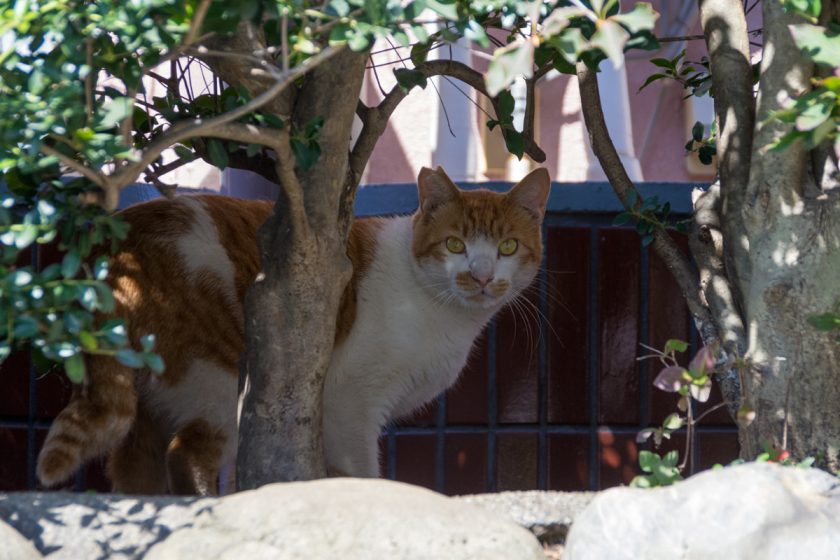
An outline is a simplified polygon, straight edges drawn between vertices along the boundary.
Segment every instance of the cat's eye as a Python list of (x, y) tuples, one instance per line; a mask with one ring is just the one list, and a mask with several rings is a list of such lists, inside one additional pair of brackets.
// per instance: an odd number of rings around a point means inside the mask
[(459, 254), (464, 252), (466, 248), (464, 242), (460, 239), (456, 237), (448, 237), (445, 243), (448, 250), (453, 253)]
[(511, 256), (517, 251), (518, 247), (518, 241), (512, 238), (504, 241), (499, 244), (498, 250), (501, 255), (506, 256)]

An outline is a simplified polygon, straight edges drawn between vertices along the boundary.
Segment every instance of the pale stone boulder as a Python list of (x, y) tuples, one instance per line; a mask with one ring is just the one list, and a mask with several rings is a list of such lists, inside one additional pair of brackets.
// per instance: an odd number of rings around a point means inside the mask
[(840, 479), (820, 470), (785, 467), (767, 463), (751, 463), (702, 473), (673, 486), (657, 489), (615, 488), (602, 493), (575, 519), (566, 544), (564, 560), (612, 559), (659, 560), (679, 558), (687, 560), (793, 559), (834, 560), (840, 558)]
[(8, 525), (4, 522), (0, 520), (0, 560), (39, 560), (43, 557), (31, 543), (13, 528)]
[(319, 558), (339, 558), (346, 560), (390, 559), (442, 559), (523, 560), (544, 558), (541, 546), (529, 531), (499, 516), (419, 487), (383, 480), (332, 479), (321, 481), (270, 485), (255, 491), (244, 492), (220, 499), (218, 503), (198, 514), (191, 526), (176, 530), (164, 540), (154, 545), (145, 557), (149, 560), (161, 560), (189, 558), (241, 560)]

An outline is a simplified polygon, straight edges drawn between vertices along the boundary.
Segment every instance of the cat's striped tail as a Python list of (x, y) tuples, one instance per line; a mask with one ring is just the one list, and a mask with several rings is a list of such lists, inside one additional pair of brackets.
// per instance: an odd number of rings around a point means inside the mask
[(137, 397), (134, 382), (134, 371), (109, 357), (90, 356), (86, 359), (87, 377), (85, 384), (76, 388), (69, 404), (54, 420), (38, 457), (37, 474), (40, 481), (47, 486), (52, 486), (67, 480), (86, 462), (107, 452), (119, 444), (127, 435), (134, 421), (137, 407)]

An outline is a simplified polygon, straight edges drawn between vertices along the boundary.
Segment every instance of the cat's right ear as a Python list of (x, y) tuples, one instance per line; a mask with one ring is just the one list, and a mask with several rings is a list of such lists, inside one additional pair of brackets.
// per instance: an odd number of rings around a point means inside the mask
[(441, 166), (434, 170), (423, 166), (417, 178), (419, 202), (421, 213), (427, 213), (447, 202), (457, 199), (459, 195), (457, 187), (449, 178)]

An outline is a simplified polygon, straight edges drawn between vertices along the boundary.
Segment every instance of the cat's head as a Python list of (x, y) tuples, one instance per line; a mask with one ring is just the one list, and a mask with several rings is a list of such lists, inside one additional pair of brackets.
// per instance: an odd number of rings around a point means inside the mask
[(550, 186), (549, 174), (545, 169), (538, 169), (530, 173), (508, 192), (503, 194), (481, 189), (468, 191), (459, 189), (441, 168), (434, 170), (424, 167), (418, 175), (419, 208), (413, 219), (412, 253), (422, 282), (440, 303), (453, 301), (465, 307), (480, 309), (495, 309), (513, 299), (532, 282), (539, 268), (542, 256), (541, 227)]

